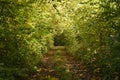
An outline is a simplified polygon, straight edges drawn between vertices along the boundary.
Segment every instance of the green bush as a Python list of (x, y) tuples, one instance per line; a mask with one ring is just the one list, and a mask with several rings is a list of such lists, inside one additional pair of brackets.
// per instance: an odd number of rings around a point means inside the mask
[[(1, 13), (0, 18), (1, 22), (0, 20), (0, 63), (4, 64), (1, 66), (0, 64), (0, 78), (4, 80), (26, 80), (26, 77), (30, 74), (34, 72), (39, 64), (41, 64), (41, 60), (43, 56), (47, 51), (53, 44), (52, 33), (47, 29), (45, 25), (40, 25), (43, 23), (38, 23), (38, 20), (34, 17), (36, 16), (38, 16), (41, 17), (37, 14), (37, 10), (35, 11), (36, 13), (33, 15), (35, 9), (36, 9), (37, 4), (40, 1), (36, 2), (30, 0), (28, 1), (22, 1), (24, 0), (18, 1), (11, 0), (3, 1), (4, 0), (0, 1), (0, 9)], [(36, 6), (33, 6), (33, 4), (36, 4)], [(43, 30), (41, 28), (42, 26)]]

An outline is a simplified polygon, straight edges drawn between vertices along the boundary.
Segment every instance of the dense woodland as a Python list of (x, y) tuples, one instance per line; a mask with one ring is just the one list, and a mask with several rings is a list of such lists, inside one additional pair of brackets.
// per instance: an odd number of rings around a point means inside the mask
[[(120, 0), (0, 0), (0, 80), (27, 80), (27, 79), (31, 73), (34, 73), (41, 64), (43, 57), (48, 51), (50, 49), (55, 45), (56, 46), (65, 46), (67, 50), (67, 53), (72, 56), (78, 59), (78, 60), (81, 64), (85, 65), (89, 68), (93, 75), (99, 75), (101, 78), (101, 80), (120, 80)], [(92, 79), (90, 80), (94, 80), (96, 79)]]

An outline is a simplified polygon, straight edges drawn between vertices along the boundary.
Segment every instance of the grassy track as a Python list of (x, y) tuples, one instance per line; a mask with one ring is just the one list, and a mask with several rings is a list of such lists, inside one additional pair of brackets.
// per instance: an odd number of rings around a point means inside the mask
[(72, 56), (68, 55), (64, 46), (58, 46), (53, 48), (44, 56), (43, 61), (43, 63), (37, 71), (37, 73), (31, 76), (32, 77), (28, 80), (99, 80), (101, 79), (93, 78), (95, 79), (91, 78), (93, 76), (90, 76), (90, 72), (88, 72), (88, 69), (84, 66), (79, 63), (79, 61), (78, 61), (74, 58)]

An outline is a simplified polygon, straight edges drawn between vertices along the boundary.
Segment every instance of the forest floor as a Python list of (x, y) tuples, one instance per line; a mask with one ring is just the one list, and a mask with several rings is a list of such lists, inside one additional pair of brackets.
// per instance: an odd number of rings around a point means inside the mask
[(40, 67), (37, 71), (37, 73), (31, 76), (30, 80), (99, 80), (101, 79), (93, 78), (91, 77), (91, 73), (90, 72), (87, 68), (87, 67), (79, 63), (79, 61), (73, 57), (67, 54), (66, 50), (64, 46), (59, 46), (52, 48), (44, 57), (42, 61), (42, 65)]

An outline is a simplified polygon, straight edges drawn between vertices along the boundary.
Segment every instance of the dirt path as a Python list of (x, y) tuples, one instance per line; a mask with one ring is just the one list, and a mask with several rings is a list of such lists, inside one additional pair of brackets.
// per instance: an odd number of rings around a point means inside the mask
[(42, 62), (43, 62), (42, 66), (37, 70), (38, 72), (34, 75), (32, 76), (30, 80), (91, 80), (87, 68), (79, 63), (77, 60), (67, 54), (65, 47), (61, 46), (57, 46), (59, 47), (55, 47), (48, 52), (44, 57)]

